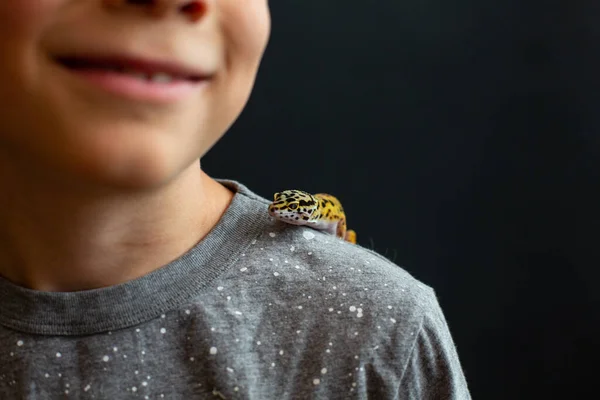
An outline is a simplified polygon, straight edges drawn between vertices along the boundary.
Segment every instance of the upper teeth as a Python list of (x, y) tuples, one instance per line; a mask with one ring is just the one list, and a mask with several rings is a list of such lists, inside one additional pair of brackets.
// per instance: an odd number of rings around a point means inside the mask
[(165, 73), (160, 72), (154, 74), (150, 76), (150, 80), (154, 82), (163, 83), (168, 83), (173, 81), (173, 77)]
[(125, 69), (121, 72), (129, 74), (139, 79), (152, 81), (158, 83), (168, 83), (173, 81), (174, 77), (164, 72), (150, 73), (146, 73), (134, 70), (129, 70)]

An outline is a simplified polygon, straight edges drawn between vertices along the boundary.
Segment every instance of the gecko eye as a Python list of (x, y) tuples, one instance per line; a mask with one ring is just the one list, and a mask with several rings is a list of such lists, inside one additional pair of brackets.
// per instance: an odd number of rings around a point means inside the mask
[(293, 203), (289, 205), (289, 208), (292, 210), (294, 210), (298, 208), (298, 204), (294, 203)]

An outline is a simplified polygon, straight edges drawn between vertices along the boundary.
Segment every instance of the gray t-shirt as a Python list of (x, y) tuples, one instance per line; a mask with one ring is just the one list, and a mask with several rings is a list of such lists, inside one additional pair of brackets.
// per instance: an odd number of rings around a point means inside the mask
[(351, 399), (470, 399), (466, 381), (446, 322), (432, 289), (417, 281), (404, 270), (371, 251), (308, 228), (289, 225), (273, 220), (267, 213), (268, 202), (234, 181), (221, 181), (237, 193), (228, 209), (209, 235), (179, 259), (139, 279), (108, 288), (68, 293), (50, 293), (27, 290), (0, 278), (0, 399), (15, 399)]

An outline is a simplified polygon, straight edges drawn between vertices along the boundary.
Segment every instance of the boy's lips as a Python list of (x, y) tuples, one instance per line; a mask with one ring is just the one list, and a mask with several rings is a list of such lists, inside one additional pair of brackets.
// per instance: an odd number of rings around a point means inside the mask
[(198, 69), (171, 62), (149, 60), (124, 56), (63, 56), (54, 58), (56, 62), (74, 75), (102, 90), (134, 100), (164, 103), (171, 103), (181, 100), (197, 90), (210, 79), (210, 75)]

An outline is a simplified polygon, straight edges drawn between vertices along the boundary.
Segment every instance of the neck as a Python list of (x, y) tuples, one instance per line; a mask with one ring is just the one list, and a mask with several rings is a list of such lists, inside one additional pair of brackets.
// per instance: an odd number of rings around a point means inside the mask
[(226, 209), (233, 195), (230, 191), (203, 173), (196, 162), (170, 184), (157, 190), (116, 195), (90, 196), (59, 189), (55, 186), (37, 182), (31, 177), (1, 174), (0, 181), (4, 192), (0, 198), (0, 275), (16, 284), (35, 290), (54, 291), (73, 291), (93, 289), (119, 284), (142, 276), (167, 264), (188, 251), (212, 229)]

